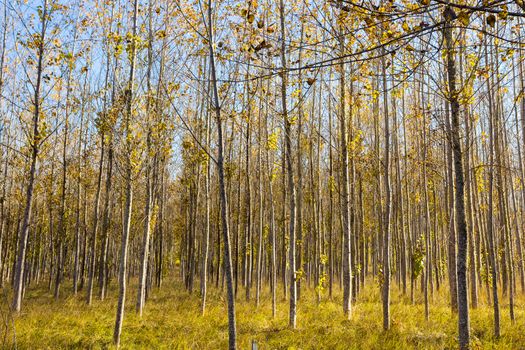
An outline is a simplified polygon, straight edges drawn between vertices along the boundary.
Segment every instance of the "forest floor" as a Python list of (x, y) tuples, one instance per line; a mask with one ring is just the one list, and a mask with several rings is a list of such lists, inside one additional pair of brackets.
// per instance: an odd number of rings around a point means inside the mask
[[(238, 349), (249, 349), (252, 341), (256, 341), (260, 349), (457, 349), (457, 318), (452, 314), (447, 304), (448, 294), (444, 289), (431, 296), (430, 319), (425, 321), (423, 299), (419, 290), (414, 305), (394, 287), (391, 306), (392, 328), (385, 333), (382, 329), (382, 308), (377, 284), (371, 281), (361, 293), (354, 306), (352, 320), (346, 320), (342, 312), (340, 292), (335, 293), (331, 302), (327, 296), (318, 304), (313, 288), (304, 292), (298, 304), (298, 330), (288, 329), (288, 302), (283, 299), (280, 287), (277, 318), (273, 319), (271, 313), (271, 299), (269, 290), (265, 289), (261, 299), (261, 304), (257, 309), (254, 301), (246, 302), (243, 288), (238, 296), (237, 309)], [(219, 291), (210, 286), (206, 315), (200, 316), (200, 300), (198, 290), (191, 295), (183, 289), (179, 281), (167, 280), (160, 290), (154, 289), (146, 305), (142, 319), (133, 311), (137, 288), (132, 284), (128, 290), (121, 349), (226, 349), (228, 336), (226, 301)], [(114, 285), (108, 299), (102, 302), (95, 298), (92, 307), (85, 304), (85, 293), (81, 292), (76, 296), (70, 295), (69, 286), (63, 286), (64, 296), (56, 302), (46, 288), (32, 288), (27, 293), (21, 314), (14, 318), (17, 349), (103, 349), (112, 348), (112, 335), (115, 318), (117, 292)], [(516, 323), (511, 325), (508, 310), (508, 300), (502, 300), (502, 336), (497, 341), (493, 338), (492, 308), (484, 302), (475, 310), (471, 310), (471, 329), (473, 349), (525, 349), (525, 297), (516, 299)], [(0, 348), (13, 349), (14, 334), (12, 325), (5, 331), (6, 313), (6, 300), (10, 297), (4, 294), (0, 310), (3, 320), (0, 331)]]

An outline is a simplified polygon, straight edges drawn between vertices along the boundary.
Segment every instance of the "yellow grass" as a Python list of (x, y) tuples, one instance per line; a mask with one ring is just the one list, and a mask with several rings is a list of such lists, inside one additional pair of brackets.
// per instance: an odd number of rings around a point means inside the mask
[[(433, 293), (429, 322), (425, 321), (421, 292), (417, 291), (414, 305), (394, 287), (392, 293), (392, 329), (386, 332), (382, 331), (382, 312), (378, 287), (371, 280), (355, 302), (352, 318), (348, 321), (342, 313), (341, 294), (338, 289), (331, 302), (324, 294), (322, 303), (318, 304), (313, 289), (304, 291), (298, 305), (298, 330), (288, 330), (288, 302), (282, 299), (282, 286), (279, 290), (278, 314), (274, 320), (271, 314), (271, 302), (269, 290), (265, 289), (258, 309), (253, 301), (245, 302), (244, 291), (238, 295), (237, 309), (238, 349), (249, 349), (252, 341), (256, 341), (260, 349), (452, 349), (457, 347), (457, 318), (451, 312), (447, 304), (449, 294), (444, 290)], [(191, 295), (184, 291), (179, 280), (170, 280), (165, 282), (161, 290), (154, 289), (141, 320), (134, 312), (136, 290), (134, 282), (129, 287), (123, 328), (121, 349), (227, 349), (227, 332), (226, 301), (221, 292), (210, 286), (208, 305), (205, 316), (200, 316), (200, 299), (198, 293)], [(102, 303), (96, 299), (91, 307), (85, 305), (83, 292), (73, 297), (68, 290), (58, 302), (42, 287), (29, 290), (24, 301), (22, 314), (15, 317), (16, 342), (18, 349), (101, 349), (112, 348), (112, 337), (116, 306), (116, 288), (112, 288), (108, 299)], [(502, 337), (496, 341), (492, 335), (492, 309), (483, 296), (479, 309), (471, 310), (471, 324), (472, 344), (474, 349), (525, 349), (525, 298), (520, 295), (516, 301), (516, 324), (511, 324), (508, 312), (508, 299), (502, 298)], [(6, 335), (6, 348), (12, 348), (14, 335), (11, 325)], [(6, 300), (5, 295), (1, 310), (5, 320)], [(4, 338), (5, 324), (0, 335)]]

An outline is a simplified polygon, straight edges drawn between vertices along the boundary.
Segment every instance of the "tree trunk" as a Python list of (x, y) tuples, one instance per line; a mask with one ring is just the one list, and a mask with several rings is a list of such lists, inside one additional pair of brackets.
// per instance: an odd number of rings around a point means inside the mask
[[(343, 252), (342, 257), (343, 303), (343, 311), (347, 318), (351, 318), (352, 308), (352, 302), (351, 298), (352, 294), (351, 245), (350, 203), (349, 188), (348, 146), (346, 115), (345, 111), (346, 103), (346, 96), (345, 91), (346, 87), (345, 80), (345, 65), (342, 59), (339, 65), (340, 73), (340, 80), (339, 84), (340, 94), (340, 138), (342, 169), (342, 174), (341, 178), (342, 184), (342, 226), (343, 230), (342, 237)], [(344, 37), (340, 34), (339, 45), (339, 51), (342, 56), (345, 51)]]
[(446, 62), (447, 78), (449, 93), (449, 100), (451, 108), (451, 132), (450, 139), (454, 158), (455, 180), (455, 200), (456, 222), (458, 237), (457, 278), (458, 292), (458, 320), (459, 342), (460, 349), (469, 349), (470, 334), (467, 281), (467, 259), (468, 239), (464, 200), (464, 178), (462, 152), (461, 148), (460, 139), (459, 108), (459, 93), (456, 88), (456, 68), (454, 46), (452, 34), (452, 25), (445, 11), (445, 20), (444, 35), (446, 51)]
[(47, 27), (48, 11), (48, 1), (44, 0), (42, 11), (41, 24), (41, 31), (38, 38), (38, 43), (37, 56), (38, 58), (34, 96), (34, 110), (32, 122), (32, 133), (30, 143), (31, 155), (28, 181), (25, 200), (25, 207), (21, 230), (18, 243), (18, 253), (16, 261), (16, 265), (13, 290), (14, 288), (12, 307), (16, 312), (20, 312), (21, 308), (25, 266), (26, 251), (32, 211), (33, 193), (35, 183), (37, 160), (40, 149), (41, 138), (40, 131), (40, 107), (41, 109), (40, 93), (42, 78), (44, 58), (45, 36)]
[(218, 154), (217, 161), (219, 180), (219, 191), (221, 211), (220, 215), (221, 219), (221, 227), (224, 243), (224, 265), (227, 289), (229, 336), (229, 350), (236, 350), (236, 328), (235, 305), (233, 285), (232, 263), (231, 254), (228, 215), (228, 204), (226, 192), (223, 149), (224, 145), (220, 105), (218, 91), (213, 42), (212, 2), (208, 0), (208, 35), (209, 51), (211, 74), (211, 83), (213, 91), (213, 107), (216, 119), (218, 140)]
[(128, 247), (132, 209), (133, 192), (132, 183), (132, 172), (133, 174), (131, 135), (130, 124), (132, 116), (133, 93), (133, 89), (135, 70), (136, 46), (138, 6), (138, 0), (134, 0), (133, 18), (130, 57), (130, 69), (128, 85), (125, 91), (126, 103), (126, 108), (124, 124), (124, 139), (126, 140), (125, 149), (125, 200), (121, 246), (119, 273), (119, 293), (116, 318), (113, 338), (114, 344), (118, 347), (120, 344), (120, 340), (124, 315), (124, 309), (126, 293), (127, 273), (127, 263)]

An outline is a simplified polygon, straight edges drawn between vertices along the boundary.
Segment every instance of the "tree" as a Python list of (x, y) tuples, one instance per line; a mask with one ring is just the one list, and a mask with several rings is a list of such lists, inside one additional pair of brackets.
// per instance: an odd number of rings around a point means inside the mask
[(135, 65), (137, 45), (138, 40), (137, 37), (138, 0), (134, 0), (133, 4), (132, 27), (129, 55), (130, 64), (129, 77), (125, 92), (125, 106), (124, 125), (125, 151), (125, 162), (124, 166), (125, 174), (125, 204), (123, 220), (123, 227), (121, 245), (119, 275), (119, 293), (116, 318), (113, 339), (114, 344), (118, 347), (120, 343), (120, 339), (122, 330), (122, 324), (124, 316), (124, 308), (126, 293), (128, 246), (132, 211), (133, 191), (132, 183), (133, 165), (132, 160), (131, 123), (133, 103), (133, 97), (135, 74)]
[(34, 85), (32, 129), (30, 136), (29, 145), (31, 152), (27, 188), (26, 187), (25, 207), (21, 229), (18, 244), (18, 251), (14, 281), (13, 308), (16, 312), (20, 312), (22, 301), (22, 294), (24, 279), (26, 252), (33, 202), (33, 196), (35, 181), (37, 162), (42, 140), (41, 129), (41, 90), (44, 67), (45, 47), (47, 28), (49, 22), (48, 1), (44, 0), (40, 17), (40, 33), (34, 35), (31, 45), (36, 48), (37, 65), (36, 66), (36, 79)]
[(459, 107), (459, 94), (456, 85), (456, 68), (454, 42), (452, 35), (451, 15), (452, 11), (450, 7), (446, 7), (443, 15), (445, 20), (444, 33), (446, 56), (446, 65), (448, 89), (448, 97), (451, 109), (451, 117), (450, 140), (454, 158), (456, 224), (458, 235), (458, 250), (457, 273), (458, 297), (458, 320), (459, 344), (461, 349), (469, 349), (470, 334), (468, 294), (467, 285), (467, 255), (468, 239), (464, 200), (465, 196), (464, 182), (463, 158), (460, 140)]
[(225, 270), (227, 290), (229, 335), (229, 349), (232, 350), (236, 349), (236, 328), (235, 305), (233, 285), (232, 263), (231, 256), (228, 211), (228, 204), (225, 181), (224, 160), (224, 145), (220, 105), (218, 92), (215, 61), (214, 48), (213, 44), (214, 40), (212, 16), (212, 2), (209, 0), (207, 13), (208, 17), (207, 26), (209, 57), (210, 61), (211, 85), (213, 96), (213, 100), (212, 107), (215, 113), (215, 119), (217, 127), (218, 147), (217, 162), (219, 181), (219, 193), (221, 210), (221, 229), (224, 242), (224, 252)]

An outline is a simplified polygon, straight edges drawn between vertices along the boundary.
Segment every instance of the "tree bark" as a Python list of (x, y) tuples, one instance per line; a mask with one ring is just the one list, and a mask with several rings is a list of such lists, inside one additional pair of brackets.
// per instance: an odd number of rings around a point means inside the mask
[(38, 45), (37, 54), (38, 60), (36, 74), (37, 72), (34, 94), (34, 110), (32, 122), (32, 133), (30, 143), (31, 154), (28, 181), (25, 200), (25, 207), (21, 230), (18, 243), (18, 250), (14, 280), (14, 287), (12, 307), (16, 312), (20, 312), (21, 308), (25, 266), (26, 253), (32, 210), (33, 194), (35, 182), (37, 161), (41, 143), (40, 125), (40, 120), (41, 98), (40, 94), (43, 70), (45, 41), (45, 36), (47, 27), (48, 9), (48, 1), (44, 0), (41, 18), (41, 30), (38, 39)]
[(134, 0), (133, 18), (130, 57), (130, 69), (128, 85), (125, 92), (126, 102), (126, 108), (124, 124), (124, 137), (126, 141), (125, 148), (125, 182), (125, 203), (123, 221), (119, 273), (119, 293), (116, 318), (113, 339), (114, 344), (119, 348), (124, 314), (124, 309), (126, 293), (127, 273), (127, 261), (130, 227), (132, 211), (133, 192), (132, 183), (132, 174), (133, 170), (132, 159), (131, 131), (130, 126), (132, 115), (133, 93), (133, 89), (135, 70), (136, 45), (138, 7), (138, 0)]
[(217, 161), (219, 181), (219, 185), (221, 229), (224, 242), (224, 265), (227, 289), (229, 336), (229, 350), (236, 350), (236, 326), (235, 305), (233, 285), (232, 263), (230, 241), (228, 214), (228, 204), (226, 191), (224, 167), (224, 145), (220, 105), (217, 82), (213, 41), (212, 1), (208, 0), (208, 26), (207, 24), (211, 76), (211, 83), (213, 91), (213, 110), (214, 108), (217, 127), (218, 145), (218, 154)]
[(446, 51), (446, 60), (447, 80), (449, 92), (449, 100), (451, 108), (451, 132), (450, 139), (454, 158), (455, 180), (455, 200), (456, 222), (458, 237), (457, 275), (458, 295), (458, 321), (459, 343), (460, 349), (469, 349), (470, 334), (467, 281), (467, 259), (468, 239), (464, 200), (464, 175), (462, 153), (460, 139), (459, 107), (459, 93), (456, 87), (456, 69), (454, 45), (453, 40), (452, 25), (449, 19), (445, 13), (445, 20), (444, 35)]

